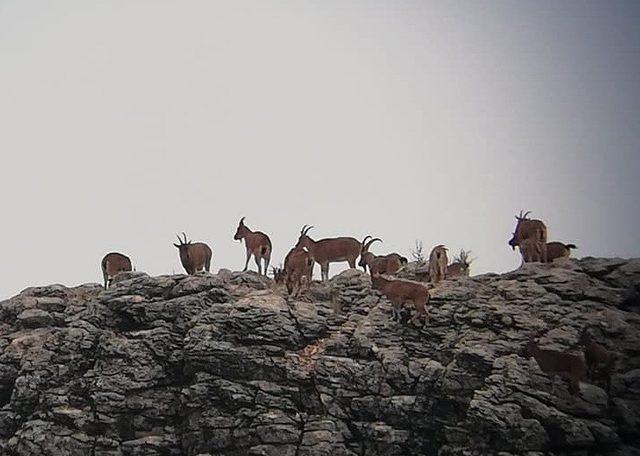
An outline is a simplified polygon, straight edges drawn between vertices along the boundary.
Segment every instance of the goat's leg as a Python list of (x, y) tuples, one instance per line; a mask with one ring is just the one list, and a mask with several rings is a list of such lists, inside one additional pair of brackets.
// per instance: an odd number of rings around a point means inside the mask
[(254, 255), (254, 259), (258, 269), (258, 274), (260, 275), (262, 274), (261, 259), (258, 255)]
[(270, 262), (270, 251), (264, 258), (264, 265), (265, 263), (264, 269), (264, 273), (266, 277), (268, 274), (268, 269)]
[(248, 248), (246, 251), (246, 259), (244, 268), (242, 272), (246, 272), (248, 268), (248, 264), (251, 257), (251, 252)]

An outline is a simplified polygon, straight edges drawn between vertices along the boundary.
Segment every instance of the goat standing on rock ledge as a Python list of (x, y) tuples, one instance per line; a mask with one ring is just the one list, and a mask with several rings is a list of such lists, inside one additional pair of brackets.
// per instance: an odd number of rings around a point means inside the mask
[(181, 262), (186, 271), (189, 275), (193, 275), (197, 272), (203, 270), (210, 271), (210, 267), (212, 255), (212, 250), (207, 244), (199, 242), (195, 243), (188, 241), (185, 233), (183, 231), (184, 241), (178, 235), (179, 244), (173, 244), (179, 251)]
[[(528, 219), (527, 217), (530, 211), (524, 213), (524, 215), (522, 210), (519, 215), (515, 217), (517, 221), (516, 227), (512, 237), (508, 242), (514, 251), (516, 246), (520, 247), (524, 262), (536, 261), (547, 262), (547, 230), (546, 226), (542, 221), (534, 219)], [(529, 245), (525, 246), (526, 256), (522, 251), (522, 242), (529, 239)], [(538, 251), (540, 256), (539, 260), (531, 260), (527, 258), (537, 258)]]
[(109, 287), (114, 277), (121, 272), (132, 271), (132, 267), (131, 260), (126, 256), (117, 252), (110, 252), (101, 260), (101, 267), (103, 274), (105, 290)]
[(234, 236), (234, 240), (245, 240), (246, 252), (246, 260), (243, 272), (247, 271), (249, 261), (252, 255), (258, 268), (258, 273), (262, 275), (262, 268), (261, 261), (264, 260), (264, 275), (267, 275), (272, 249), (272, 245), (269, 237), (265, 233), (258, 231), (251, 231), (244, 223), (245, 217), (242, 217), (240, 221), (236, 232)]
[(329, 279), (329, 266), (331, 262), (336, 262), (347, 261), (352, 269), (356, 267), (356, 260), (360, 254), (361, 248), (361, 243), (357, 239), (350, 237), (327, 238), (315, 241), (306, 234), (313, 226), (304, 225), (295, 248), (306, 248), (313, 257), (316, 263), (320, 264), (322, 280), (325, 281)]

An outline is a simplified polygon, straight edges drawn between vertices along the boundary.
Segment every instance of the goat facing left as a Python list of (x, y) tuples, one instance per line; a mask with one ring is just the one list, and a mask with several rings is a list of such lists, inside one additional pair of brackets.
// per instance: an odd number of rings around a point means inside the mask
[(268, 235), (259, 231), (253, 231), (244, 224), (245, 217), (241, 217), (236, 232), (234, 236), (234, 240), (242, 241), (244, 238), (246, 250), (246, 259), (244, 268), (242, 272), (246, 272), (252, 255), (258, 268), (258, 273), (262, 276), (262, 261), (264, 261), (264, 275), (267, 275), (272, 249), (271, 241)]

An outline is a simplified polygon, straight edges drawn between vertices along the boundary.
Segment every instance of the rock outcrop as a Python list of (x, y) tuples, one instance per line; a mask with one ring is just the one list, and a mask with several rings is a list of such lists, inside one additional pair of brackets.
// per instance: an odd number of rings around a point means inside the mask
[[(265, 277), (223, 271), (217, 275), (150, 277), (142, 273), (120, 274), (108, 291), (94, 284), (68, 288), (59, 285), (31, 288), (0, 304), (0, 453), (8, 455), (382, 455), (405, 454), (446, 455), (496, 454), (507, 455), (609, 455), (640, 454), (640, 260), (586, 258), (549, 264), (528, 264), (514, 272), (445, 281), (432, 291), (430, 323), (422, 330), (392, 321), (391, 304), (371, 289), (368, 276), (352, 269), (333, 278), (328, 285), (316, 284), (298, 300), (291, 301)], [(543, 373), (534, 360), (519, 355), (530, 334), (540, 334), (541, 347), (579, 352), (578, 339), (585, 327), (604, 346), (618, 355), (613, 372), (596, 372), (572, 397), (565, 379)]]

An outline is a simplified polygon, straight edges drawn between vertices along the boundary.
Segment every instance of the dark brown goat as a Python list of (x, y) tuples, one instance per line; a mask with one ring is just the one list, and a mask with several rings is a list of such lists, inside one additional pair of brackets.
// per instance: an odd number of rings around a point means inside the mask
[(605, 374), (608, 379), (612, 372), (616, 361), (616, 357), (614, 353), (608, 350), (603, 346), (595, 341), (586, 329), (582, 334), (579, 342), (583, 347), (586, 362), (589, 376), (593, 378), (598, 367), (602, 366)]
[(527, 217), (530, 211), (523, 214), (522, 210), (519, 215), (515, 217), (517, 221), (516, 227), (512, 238), (507, 242), (515, 251), (515, 247), (520, 245), (523, 240), (530, 239), (538, 243), (542, 262), (547, 262), (547, 251), (546, 247), (547, 239), (547, 230), (546, 226), (542, 221), (534, 219), (528, 219)]
[(120, 272), (132, 271), (132, 267), (131, 260), (126, 256), (117, 252), (111, 252), (104, 256), (101, 262), (101, 267), (103, 275), (105, 290), (110, 286), (113, 279)]
[(308, 236), (308, 231), (314, 227), (305, 225), (302, 229), (297, 243), (295, 248), (306, 248), (320, 266), (322, 279), (324, 281), (328, 280), (329, 276), (329, 265), (333, 262), (338, 262), (347, 261), (352, 269), (356, 267), (356, 260), (360, 253), (360, 249), (361, 245), (359, 241), (351, 237), (328, 238), (315, 241)]
[(423, 327), (428, 321), (429, 317), (427, 309), (427, 305), (430, 297), (427, 287), (419, 283), (402, 280), (393, 280), (387, 279), (380, 275), (373, 275), (371, 278), (373, 288), (377, 290), (386, 297), (392, 303), (394, 320), (400, 321), (401, 317), (400, 311), (405, 303), (412, 302), (418, 313), (411, 318), (411, 322), (415, 325), (420, 317), (424, 318)]
[(586, 380), (587, 368), (584, 358), (579, 355), (567, 352), (560, 352), (539, 348), (538, 342), (532, 337), (525, 346), (525, 353), (527, 357), (533, 356), (542, 371), (548, 374), (555, 374), (567, 379), (570, 381), (569, 390), (573, 396), (579, 392), (579, 382)]
[(267, 275), (272, 249), (272, 245), (269, 236), (262, 232), (250, 230), (244, 223), (245, 217), (242, 217), (240, 221), (236, 232), (233, 239), (241, 241), (244, 239), (246, 248), (246, 260), (243, 272), (247, 271), (250, 258), (253, 256), (258, 269), (258, 273), (262, 275), (262, 261), (264, 261), (264, 274)]
[(210, 268), (212, 256), (212, 250), (207, 244), (199, 242), (195, 243), (188, 241), (185, 233), (183, 231), (184, 240), (178, 236), (179, 244), (173, 244), (179, 251), (181, 262), (185, 270), (188, 274), (192, 275), (199, 271), (203, 270), (210, 271)]

